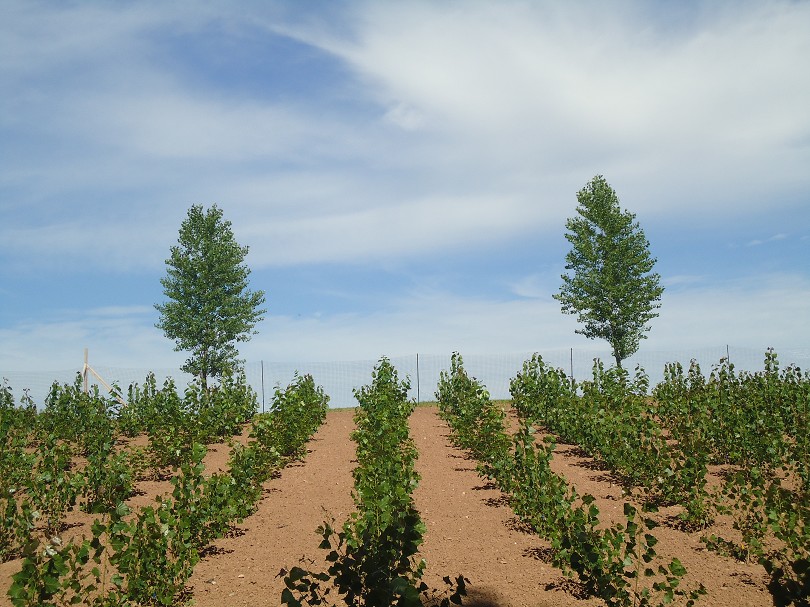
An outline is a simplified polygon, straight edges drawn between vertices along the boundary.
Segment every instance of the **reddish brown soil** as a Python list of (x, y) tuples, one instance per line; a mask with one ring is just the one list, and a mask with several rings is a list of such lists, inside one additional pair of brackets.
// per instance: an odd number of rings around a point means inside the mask
[[(417, 468), (423, 479), (415, 493), (416, 504), (428, 529), (421, 553), (428, 563), (425, 581), (435, 588), (443, 587), (441, 577), (462, 574), (470, 580), (468, 605), (500, 607), (570, 605), (583, 607), (602, 604), (598, 599), (577, 599), (577, 586), (548, 563), (548, 543), (523, 529), (499, 492), (476, 474), (475, 463), (449, 444), (447, 426), (437, 417), (435, 408), (419, 407), (411, 417), (411, 432), (420, 453)], [(333, 517), (340, 526), (354, 507), (351, 496), (354, 447), (349, 436), (353, 426), (351, 409), (330, 411), (327, 421), (310, 443), (306, 460), (284, 469), (279, 477), (268, 482), (257, 512), (239, 526), (239, 533), (216, 542), (215, 549), (198, 564), (189, 584), (193, 603), (199, 607), (279, 605), (283, 582), (276, 574), (304, 559), (307, 568), (325, 569), (316, 526)], [(740, 563), (705, 550), (699, 539), (703, 532), (687, 533), (663, 526), (653, 531), (660, 540), (659, 554), (679, 557), (689, 572), (683, 584), (691, 588), (703, 583), (709, 592), (698, 604), (734, 607), (772, 605), (763, 570), (759, 565)], [(601, 513), (617, 520), (622, 511), (622, 490), (605, 471), (597, 469), (570, 446), (558, 446), (552, 465), (583, 493), (593, 493)], [(217, 445), (205, 460), (212, 470), (224, 466), (228, 456), (227, 446)], [(5, 590), (20, 561), (0, 564), (0, 585)], [(721, 526), (707, 531), (732, 536), (728, 521), (721, 521)], [(662, 521), (676, 513), (675, 509), (659, 514)], [(0, 606), (11, 605), (3, 591)], [(71, 534), (81, 534), (85, 526), (70, 529)], [(160, 484), (143, 488), (158, 489)], [(149, 497), (139, 496), (138, 503)]]

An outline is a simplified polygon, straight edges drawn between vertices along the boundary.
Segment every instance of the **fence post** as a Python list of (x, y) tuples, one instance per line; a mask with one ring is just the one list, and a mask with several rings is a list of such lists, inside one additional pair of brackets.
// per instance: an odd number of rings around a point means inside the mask
[(419, 359), (419, 355), (420, 354), (416, 353), (416, 367), (417, 401), (417, 406), (420, 402), (420, 378)]
[(573, 364), (573, 348), (570, 348), (570, 376), (572, 380), (574, 379)]
[(265, 411), (265, 397), (264, 374), (264, 369), (263, 360), (260, 361), (261, 367), (261, 381), (262, 403), (262, 413), (266, 412)]

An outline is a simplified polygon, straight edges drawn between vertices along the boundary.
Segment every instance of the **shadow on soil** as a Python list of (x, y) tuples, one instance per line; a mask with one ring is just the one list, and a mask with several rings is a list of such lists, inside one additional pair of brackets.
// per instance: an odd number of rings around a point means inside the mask
[(496, 490), (500, 488), (493, 482), (488, 482), (482, 485), (473, 487), (472, 489), (473, 491), (492, 490)]
[(223, 537), (230, 539), (243, 536), (246, 534), (247, 530), (243, 528), (237, 527), (232, 525), (226, 532)]
[(199, 557), (202, 559), (212, 556), (216, 556), (234, 553), (234, 549), (227, 549), (212, 545), (210, 545), (203, 548), (199, 553)]
[(486, 506), (496, 508), (510, 505), (509, 504), (509, 498), (505, 494), (500, 496), (491, 498), (484, 499), (483, 501)]
[(600, 474), (592, 478), (595, 481), (605, 483), (609, 483), (627, 489), (632, 488), (632, 484), (620, 475), (612, 471), (608, 471), (603, 474)]
[(610, 468), (608, 464), (600, 460), (594, 458), (585, 451), (579, 447), (572, 447), (567, 449), (567, 455), (575, 456), (581, 460), (573, 463), (574, 466), (594, 471), (605, 473), (594, 477), (594, 480), (601, 482), (608, 482), (626, 488), (632, 486), (627, 479)]
[(583, 600), (589, 598), (589, 594), (583, 585), (577, 581), (566, 577), (560, 577), (559, 579), (545, 585), (545, 590), (549, 591), (554, 590), (558, 590), (566, 593), (579, 600)]
[(550, 547), (537, 547), (524, 550), (523, 556), (527, 557), (546, 563), (551, 563), (554, 555), (554, 550)]
[(611, 471), (610, 467), (603, 461), (595, 459), (582, 449), (574, 447), (575, 448), (569, 448), (567, 455), (573, 456), (581, 459), (581, 461), (576, 462), (572, 465), (590, 470), (597, 471)]
[(530, 525), (520, 520), (517, 516), (514, 516), (504, 521), (504, 526), (511, 531), (527, 534), (534, 534), (534, 530), (532, 529)]
[[(468, 588), (468, 592), (467, 596), (463, 598), (463, 603), (464, 607), (501, 607), (505, 604), (501, 598), (494, 592), (486, 588), (477, 587), (470, 585)], [(430, 603), (425, 606), (428, 607)]]
[(465, 453), (459, 454), (455, 453), (451, 453), (450, 452), (449, 457), (455, 459), (460, 459), (468, 461), (474, 461), (474, 459), (471, 454)]

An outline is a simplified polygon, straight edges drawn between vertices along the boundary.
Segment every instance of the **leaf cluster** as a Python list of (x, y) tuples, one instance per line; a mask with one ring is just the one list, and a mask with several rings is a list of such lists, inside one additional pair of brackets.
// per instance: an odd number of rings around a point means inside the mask
[(763, 565), (769, 577), (768, 587), (776, 605), (806, 605), (810, 599), (810, 495), (804, 486), (791, 486), (790, 480), (799, 479), (798, 468), (807, 464), (793, 462), (776, 470), (765, 467), (743, 468), (731, 475), (726, 481), (722, 490), (723, 512), (731, 514), (734, 528), (740, 532), (741, 542), (735, 542), (713, 534), (702, 539), (709, 548), (745, 561), (754, 560)]
[(808, 418), (810, 410), (810, 376), (793, 365), (780, 371), (777, 354), (770, 348), (765, 354), (764, 371), (736, 373), (732, 363), (725, 358), (714, 366), (708, 379), (702, 374), (699, 364), (693, 360), (686, 375), (679, 362), (666, 365), (664, 380), (656, 386), (653, 395), (658, 402), (657, 413), (674, 438), (687, 443), (697, 428), (701, 428), (712, 463), (737, 465), (747, 467), (764, 465), (778, 467), (791, 461), (808, 461), (810, 442), (808, 438)]

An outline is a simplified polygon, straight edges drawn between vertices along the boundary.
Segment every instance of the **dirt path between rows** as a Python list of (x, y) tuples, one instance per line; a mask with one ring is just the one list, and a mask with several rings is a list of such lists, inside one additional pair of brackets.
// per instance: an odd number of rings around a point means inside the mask
[(474, 461), (449, 444), (449, 427), (436, 415), (436, 409), (419, 407), (411, 415), (411, 432), (419, 451), (417, 470), (423, 478), (414, 494), (416, 505), (427, 527), (427, 535), (421, 551), (429, 566), (425, 581), (434, 588), (442, 587), (441, 578), (446, 575), (454, 577), (461, 573), (470, 580), (468, 600), (464, 603), (477, 607), (536, 607), (576, 605), (582, 607), (602, 604), (595, 599), (579, 600), (562, 589), (568, 585), (559, 570), (537, 559), (548, 545), (535, 535), (524, 532), (499, 490), (477, 475)]
[(354, 446), (349, 436), (354, 426), (352, 410), (331, 410), (325, 423), (308, 444), (308, 453), (304, 462), (291, 465), (284, 469), (279, 477), (268, 482), (265, 496), (260, 502), (257, 512), (239, 526), (244, 531), (243, 535), (221, 539), (215, 542), (217, 552), (202, 560), (195, 568), (190, 584), (196, 607), (279, 606), (284, 581), (277, 576), (280, 570), (297, 565), (302, 557), (313, 560), (306, 565), (325, 571), (324, 552), (317, 549), (321, 539), (316, 533), (317, 526), (332, 516), (340, 525), (354, 508), (351, 496)]

